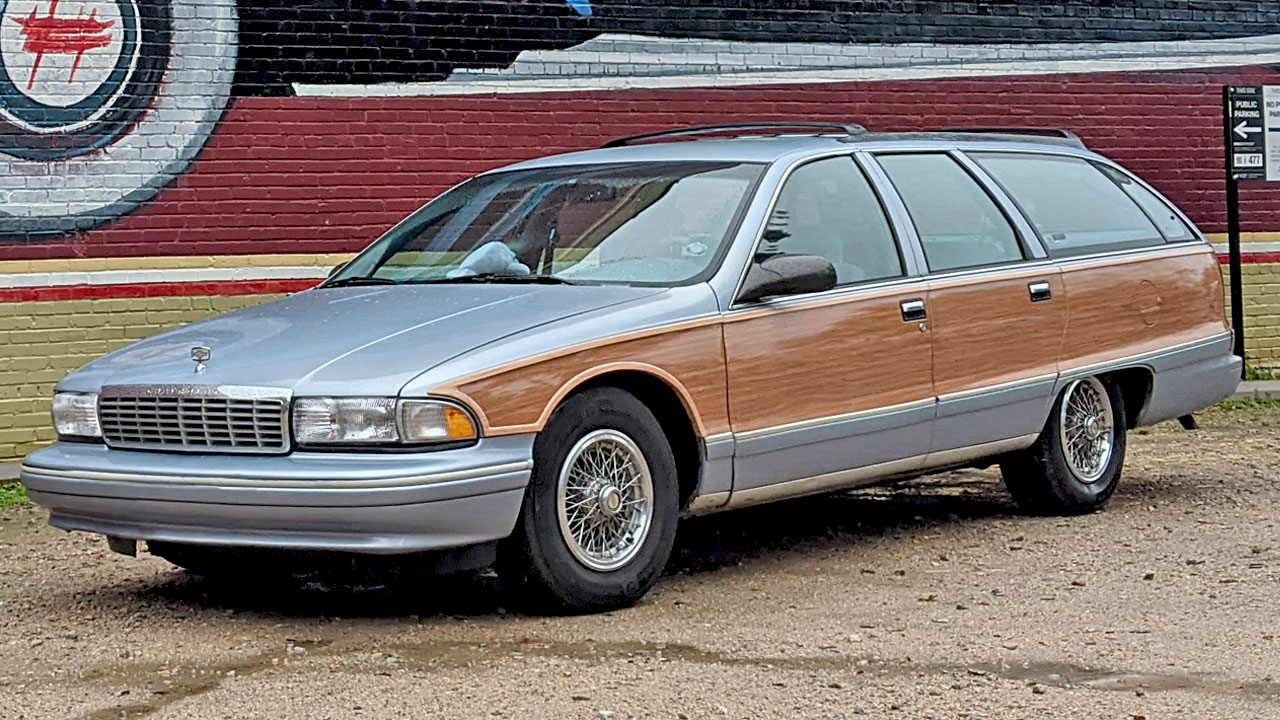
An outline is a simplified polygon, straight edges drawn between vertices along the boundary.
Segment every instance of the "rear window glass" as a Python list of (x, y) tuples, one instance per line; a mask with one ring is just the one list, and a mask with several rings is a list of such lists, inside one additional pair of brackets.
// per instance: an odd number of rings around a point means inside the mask
[(972, 157), (1002, 186), (1031, 222), (1051, 257), (1164, 244), (1164, 237), (1150, 217), (1120, 185), (1089, 161), (1074, 157), (1022, 154), (972, 153)]
[(1197, 236), (1167, 203), (1127, 174), (1114, 168), (1099, 164), (1100, 170), (1104, 173), (1133, 199), (1152, 220), (1167, 240), (1174, 242), (1193, 240)]

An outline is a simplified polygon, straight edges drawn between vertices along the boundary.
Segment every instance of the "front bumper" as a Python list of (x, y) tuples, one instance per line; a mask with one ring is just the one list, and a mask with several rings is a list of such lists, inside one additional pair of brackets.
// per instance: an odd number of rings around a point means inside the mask
[(392, 554), (462, 547), (498, 540), (512, 533), (530, 476), (533, 435), (485, 438), (469, 449), (408, 453), (296, 452), (287, 456), (191, 455), (109, 449), (101, 445), (60, 443), (27, 456), (20, 477), (33, 501), (49, 509), (51, 525), (131, 539), (228, 546), (247, 546)]

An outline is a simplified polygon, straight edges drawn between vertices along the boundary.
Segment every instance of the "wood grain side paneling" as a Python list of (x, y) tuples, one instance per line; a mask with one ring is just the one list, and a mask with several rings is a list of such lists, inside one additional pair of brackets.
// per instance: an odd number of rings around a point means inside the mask
[(1063, 371), (1149, 352), (1218, 335), (1229, 329), (1225, 319), (1222, 279), (1216, 256), (1207, 247), (1195, 246), (1180, 252), (1142, 255), (1065, 265), (1063, 275), (1070, 304), (1070, 310), (1060, 364)]
[(729, 382), (729, 403), (734, 433), (747, 432), (775, 426), (928, 399), (933, 396), (929, 334), (902, 320), (900, 301), (925, 297), (925, 284), (919, 284), (851, 295), (840, 300), (754, 311), (731, 317), (724, 330)]
[[(940, 279), (930, 283), (928, 307), (933, 336), (935, 390), (941, 396), (1056, 373), (1067, 319), (1068, 300), (1060, 270), (1053, 267), (1040, 267), (1017, 272)], [(1032, 303), (1029, 284), (1048, 281), (1053, 299)]]
[(701, 438), (729, 431), (722, 334), (718, 319), (612, 338), (556, 352), (469, 377), (433, 390), (431, 394), (457, 398), (478, 411), (485, 435), (494, 436), (540, 431), (559, 402), (575, 388), (594, 377), (611, 372), (624, 371), (645, 372), (666, 382), (680, 395)]

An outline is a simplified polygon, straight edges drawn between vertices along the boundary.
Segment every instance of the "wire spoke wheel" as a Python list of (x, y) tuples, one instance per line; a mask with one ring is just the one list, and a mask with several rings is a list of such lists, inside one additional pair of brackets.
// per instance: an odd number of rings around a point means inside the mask
[(1097, 378), (1090, 377), (1072, 382), (1065, 391), (1060, 412), (1059, 433), (1065, 461), (1073, 474), (1084, 484), (1093, 484), (1102, 479), (1110, 463), (1115, 445), (1115, 426), (1113, 409), (1106, 389)]
[(586, 567), (601, 572), (616, 570), (631, 561), (644, 545), (652, 522), (654, 491), (649, 466), (639, 446), (628, 436), (616, 430), (602, 429), (587, 434), (574, 445), (561, 468), (557, 489), (557, 508), (561, 535), (574, 557)]

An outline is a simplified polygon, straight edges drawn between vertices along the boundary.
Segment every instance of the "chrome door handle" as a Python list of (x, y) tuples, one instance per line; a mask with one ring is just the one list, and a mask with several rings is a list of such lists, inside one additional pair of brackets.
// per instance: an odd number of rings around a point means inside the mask
[(926, 306), (924, 300), (916, 299), (901, 302), (902, 317), (905, 322), (913, 322), (925, 320), (927, 316)]
[(1031, 302), (1039, 302), (1051, 300), (1052, 296), (1051, 285), (1047, 282), (1033, 282), (1028, 285)]

